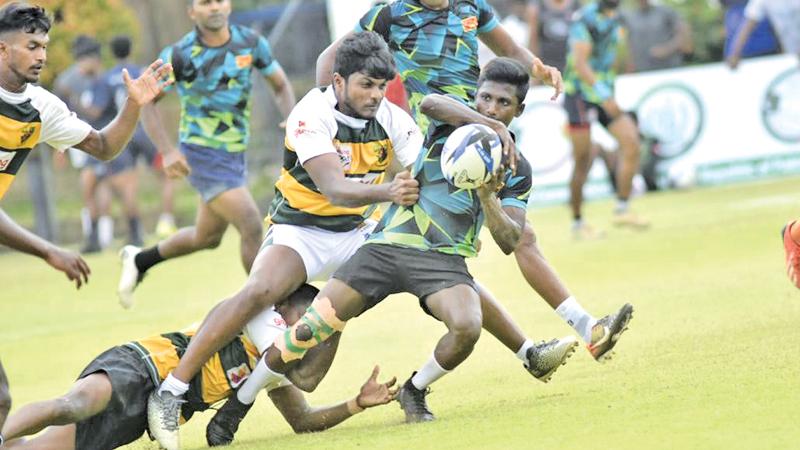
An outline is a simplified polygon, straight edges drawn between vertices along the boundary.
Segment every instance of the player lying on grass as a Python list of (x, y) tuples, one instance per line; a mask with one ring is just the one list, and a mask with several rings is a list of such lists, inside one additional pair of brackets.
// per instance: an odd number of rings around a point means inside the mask
[[(161, 334), (115, 347), (103, 353), (87, 366), (69, 392), (62, 397), (26, 405), (10, 417), (2, 431), (6, 439), (5, 449), (111, 449), (133, 442), (145, 432), (147, 424), (147, 398), (163, 378), (176, 364), (194, 333), (194, 329)], [(300, 390), (291, 383), (296, 383), (306, 389), (315, 387), (327, 372), (338, 345), (338, 337), (330, 340), (293, 371), (287, 372), (287, 378), (275, 380), (267, 389), (271, 400), (295, 432), (321, 431), (336, 425), (364, 409), (390, 402), (396, 396), (395, 378), (386, 383), (377, 383), (377, 365), (355, 398), (337, 405), (317, 408), (309, 406)], [(189, 420), (194, 412), (208, 409), (210, 405), (232, 395), (235, 389), (246, 379), (259, 356), (257, 345), (244, 335), (240, 335), (220, 350), (204, 367), (201, 374), (193, 379), (183, 409), (182, 420)], [(271, 329), (261, 335), (277, 336), (302, 315), (318, 291), (314, 286), (304, 285), (271, 310), (273, 318)], [(27, 441), (20, 438), (40, 431), (46, 427), (51, 427), (41, 435)], [(211, 427), (208, 440), (213, 440)]]
[[(391, 205), (376, 230), (350, 260), (337, 270), (302, 318), (274, 342), (265, 355), (268, 373), (277, 380), (302, 361), (306, 352), (344, 328), (346, 321), (375, 306), (391, 293), (408, 292), (418, 296), (422, 310), (445, 323), (448, 331), (439, 341), (431, 357), (400, 389), (399, 400), (409, 422), (434, 420), (425, 399), (429, 385), (454, 369), (470, 355), (480, 335), (482, 320), (481, 304), (474, 281), (465, 264), (465, 257), (476, 255), (476, 238), (484, 220), (495, 242), (509, 255), (518, 243), (525, 221), (526, 202), (531, 189), (531, 166), (519, 155), (515, 154), (517, 171), (501, 170), (490, 183), (474, 191), (456, 188), (446, 181), (441, 171), (440, 160), (443, 143), (458, 126), (469, 123), (482, 123), (501, 131), (520, 113), (529, 78), (522, 66), (510, 59), (500, 58), (489, 63), (482, 74), (476, 102), (477, 112), (457, 101), (440, 96), (429, 96), (422, 106), (437, 124), (430, 129), (425, 146), (416, 161), (413, 173), (420, 186), (420, 201), (412, 207)], [(565, 360), (563, 353), (555, 354), (556, 366)], [(419, 223), (429, 223), (428, 227), (422, 229)]]

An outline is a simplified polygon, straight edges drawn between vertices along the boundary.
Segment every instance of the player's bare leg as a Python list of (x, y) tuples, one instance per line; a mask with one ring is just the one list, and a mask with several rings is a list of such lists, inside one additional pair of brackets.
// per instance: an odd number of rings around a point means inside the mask
[(570, 206), (573, 218), (573, 224), (572, 228), (573, 236), (577, 239), (594, 239), (603, 237), (603, 233), (594, 229), (584, 222), (582, 214), (583, 196), (583, 189), (589, 173), (592, 164), (591, 145), (591, 136), (589, 127), (572, 126), (569, 131), (573, 149), (573, 157), (574, 163), (572, 175), (570, 181)]
[[(9, 440), (34, 434), (49, 426), (58, 426), (74, 424), (86, 419), (103, 411), (109, 403), (112, 393), (112, 386), (108, 376), (103, 373), (95, 373), (76, 381), (68, 393), (61, 397), (49, 400), (29, 404), (24, 406), (9, 418), (2, 430), (2, 435)], [(74, 448), (74, 428), (72, 444)]]
[(614, 224), (618, 226), (626, 226), (637, 229), (643, 229), (649, 227), (649, 222), (637, 216), (628, 210), (628, 204), (631, 195), (634, 176), (638, 173), (640, 162), (640, 143), (637, 125), (628, 114), (622, 114), (609, 124), (608, 129), (619, 143), (620, 156), (617, 167), (616, 182), (618, 203), (615, 212)]
[(20, 438), (14, 439), (7, 442), (3, 445), (2, 449), (25, 450), (75, 450), (76, 428), (76, 424), (70, 424), (61, 426), (52, 426), (35, 437), (30, 439)]

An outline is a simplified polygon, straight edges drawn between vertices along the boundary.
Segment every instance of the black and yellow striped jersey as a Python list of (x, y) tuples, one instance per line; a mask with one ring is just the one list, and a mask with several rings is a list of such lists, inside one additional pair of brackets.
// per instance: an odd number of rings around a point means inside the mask
[[(205, 410), (211, 405), (226, 398), (247, 379), (259, 358), (259, 352), (253, 343), (244, 335), (240, 335), (215, 354), (203, 367), (200, 373), (191, 380), (189, 390), (186, 395), (187, 402), (182, 409), (185, 419), (189, 418), (193, 412)], [(125, 344), (141, 354), (150, 371), (150, 375), (156, 385), (159, 385), (178, 364), (198, 328), (193, 326), (181, 331), (152, 336)]]
[(77, 118), (74, 113), (70, 112), (65, 104), (54, 95), (40, 87), (28, 84), (22, 93), (13, 93), (0, 88), (0, 200), (4, 197), (20, 168), (28, 155), (39, 142), (44, 142), (62, 151), (83, 141), (92, 129), (90, 125)]
[(280, 177), (276, 183), (275, 197), (271, 206), (269, 220), (273, 223), (289, 224), (301, 226), (313, 226), (336, 232), (348, 231), (357, 227), (374, 212), (375, 205), (351, 208), (333, 205), (319, 190), (303, 166), (306, 161), (323, 154), (333, 153), (339, 156), (345, 176), (351, 181), (377, 185), (383, 181), (386, 170), (395, 157), (405, 167), (412, 164), (421, 150), (423, 138), (413, 119), (401, 109), (385, 100), (380, 104), (375, 118), (368, 120), (347, 116), (336, 109), (337, 101), (333, 86), (320, 89), (313, 89), (294, 107), (287, 121), (287, 129), (284, 144), (284, 159)]

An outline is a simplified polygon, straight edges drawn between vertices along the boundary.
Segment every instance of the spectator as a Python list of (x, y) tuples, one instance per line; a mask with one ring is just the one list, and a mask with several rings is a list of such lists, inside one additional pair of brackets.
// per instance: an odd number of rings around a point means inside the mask
[(632, 65), (632, 70), (637, 72), (678, 67), (682, 65), (684, 55), (691, 53), (693, 46), (690, 28), (686, 22), (670, 7), (663, 5), (655, 4), (654, 0), (638, 0), (638, 7), (622, 12), (624, 22), (629, 34), (628, 40), (630, 61)]
[(531, 52), (539, 56), (545, 63), (553, 66), (563, 73), (566, 63), (567, 43), (573, 14), (580, 8), (579, 0), (529, 0), (526, 15), (530, 32), (529, 36), (528, 47)]
[(759, 21), (768, 18), (780, 42), (783, 52), (800, 56), (800, 0), (749, 0), (744, 12), (745, 23), (739, 28), (733, 49), (727, 60), (729, 67), (735, 69), (740, 61), (743, 47), (753, 32)]
[[(780, 51), (780, 47), (768, 19), (764, 18), (758, 22), (741, 51), (741, 58), (746, 58), (777, 53)], [(725, 39), (724, 50), (724, 56), (727, 61), (732, 52), (737, 34), (744, 21), (744, 10), (748, 0), (720, 0), (725, 11), (724, 16)]]

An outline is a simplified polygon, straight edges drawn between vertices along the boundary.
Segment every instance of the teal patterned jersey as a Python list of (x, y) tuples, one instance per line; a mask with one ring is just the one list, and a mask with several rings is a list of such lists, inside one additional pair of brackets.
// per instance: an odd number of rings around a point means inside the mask
[[(432, 126), (423, 149), (413, 167), (413, 175), (420, 185), (420, 195), (417, 203), (409, 207), (392, 204), (385, 213), (374, 233), (367, 240), (367, 244), (386, 244), (471, 257), (478, 255), (475, 244), (484, 220), (483, 212), (475, 190), (459, 189), (447, 182), (441, 170), (440, 160), (443, 144), (455, 128), (449, 125)], [(532, 189), (531, 166), (518, 152), (517, 172), (514, 176), (509, 169), (505, 176), (505, 186), (497, 195), (504, 207), (515, 207), (525, 209)]]
[(254, 68), (266, 77), (275, 72), (280, 66), (271, 53), (270, 47), (266, 39), (250, 29), (236, 25), (230, 25), (231, 39), (221, 47), (209, 47), (202, 43), (196, 29), (186, 35), (175, 44), (164, 49), (159, 58), (173, 65), (174, 79), (181, 105), (179, 136), (181, 142), (231, 152), (240, 152), (246, 149), (249, 137), (251, 74)]
[[(589, 61), (589, 65), (596, 75), (599, 82), (605, 85), (608, 90), (613, 90), (616, 73), (614, 69), (618, 48), (623, 38), (623, 29), (618, 15), (615, 11), (612, 16), (608, 16), (601, 12), (597, 3), (593, 3), (585, 6), (578, 11), (570, 29), (569, 40), (570, 49), (575, 43), (582, 42), (591, 44), (592, 49)], [(603, 94), (596, 92), (595, 86), (590, 86), (581, 81), (575, 68), (574, 55), (570, 52), (567, 58), (567, 63), (563, 74), (564, 82), (564, 91), (568, 94), (579, 94), (586, 100), (592, 103), (600, 103), (605, 99)]]
[(493, 30), (499, 23), (487, 0), (451, 0), (448, 7), (442, 10), (433, 10), (425, 6), (418, 0), (397, 0), (389, 4), (376, 6), (363, 16), (355, 31), (373, 30), (382, 36), (393, 53), (397, 68), (408, 94), (411, 111), (421, 130), (427, 130), (428, 118), (418, 110), (424, 96), (433, 93), (454, 95), (467, 102), (473, 101), (480, 69), (478, 62), (478, 35)]

